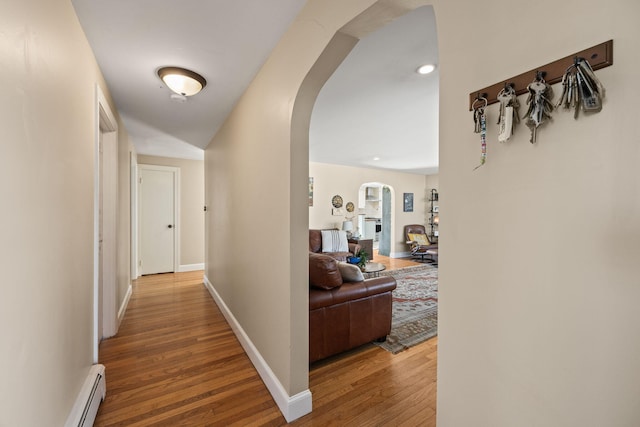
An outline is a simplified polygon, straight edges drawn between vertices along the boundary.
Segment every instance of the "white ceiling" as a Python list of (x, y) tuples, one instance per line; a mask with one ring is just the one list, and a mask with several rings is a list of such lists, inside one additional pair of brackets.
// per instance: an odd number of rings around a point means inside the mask
[[(307, 0), (192, 0), (179, 2), (174, 0), (71, 0), (132, 141), (138, 153), (158, 156), (202, 159), (205, 148)], [(420, 76), (414, 72), (420, 64), (437, 61), (437, 45), (432, 7), (424, 7), (393, 22), (362, 40), (324, 87), (314, 108), (310, 134), (310, 161), (390, 169), (421, 173), (435, 173), (437, 169), (437, 118), (438, 80), (437, 71), (429, 76)], [(206, 78), (208, 84), (202, 92), (181, 103), (170, 100), (170, 92), (155, 74), (161, 66), (178, 66), (194, 70)]]
[(423, 7), (393, 21), (360, 41), (324, 86), (314, 106), (310, 129), (310, 159), (317, 162), (397, 170), (412, 173), (431, 174), (438, 172), (438, 69), (429, 75), (419, 75), (416, 71), (422, 64), (438, 64), (435, 18), (432, 7)]

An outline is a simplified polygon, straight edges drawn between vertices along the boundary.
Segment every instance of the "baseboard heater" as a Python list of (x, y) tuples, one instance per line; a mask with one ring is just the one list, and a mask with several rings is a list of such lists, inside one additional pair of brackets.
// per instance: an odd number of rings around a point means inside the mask
[(77, 398), (74, 406), (65, 426), (66, 427), (86, 427), (93, 426), (98, 410), (99, 406), (106, 394), (105, 365), (97, 364), (92, 366), (88, 375)]

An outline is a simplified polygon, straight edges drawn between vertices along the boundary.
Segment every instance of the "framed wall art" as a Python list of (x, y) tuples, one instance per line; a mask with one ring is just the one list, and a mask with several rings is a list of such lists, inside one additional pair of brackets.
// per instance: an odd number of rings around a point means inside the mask
[(414, 194), (412, 193), (403, 193), (403, 211), (406, 212), (413, 212), (413, 208)]

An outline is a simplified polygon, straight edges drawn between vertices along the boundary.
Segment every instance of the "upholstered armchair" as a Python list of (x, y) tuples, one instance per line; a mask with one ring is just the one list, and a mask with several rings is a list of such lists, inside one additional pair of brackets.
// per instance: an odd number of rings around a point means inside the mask
[(437, 243), (431, 243), (428, 238), (425, 226), (417, 224), (413, 224), (404, 226), (406, 242), (410, 247), (412, 256), (424, 258), (425, 255), (430, 255), (432, 259), (437, 253), (438, 247)]

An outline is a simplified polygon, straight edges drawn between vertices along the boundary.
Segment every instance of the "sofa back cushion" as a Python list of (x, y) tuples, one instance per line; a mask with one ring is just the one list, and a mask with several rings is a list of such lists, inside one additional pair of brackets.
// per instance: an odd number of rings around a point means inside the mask
[(311, 253), (310, 251), (309, 256), (309, 284), (322, 289), (330, 289), (343, 285), (343, 280), (338, 265), (338, 261), (331, 257), (326, 255)]
[(321, 252), (322, 248), (322, 239), (321, 230), (310, 229), (309, 232), (309, 251), (312, 252), (317, 253)]

